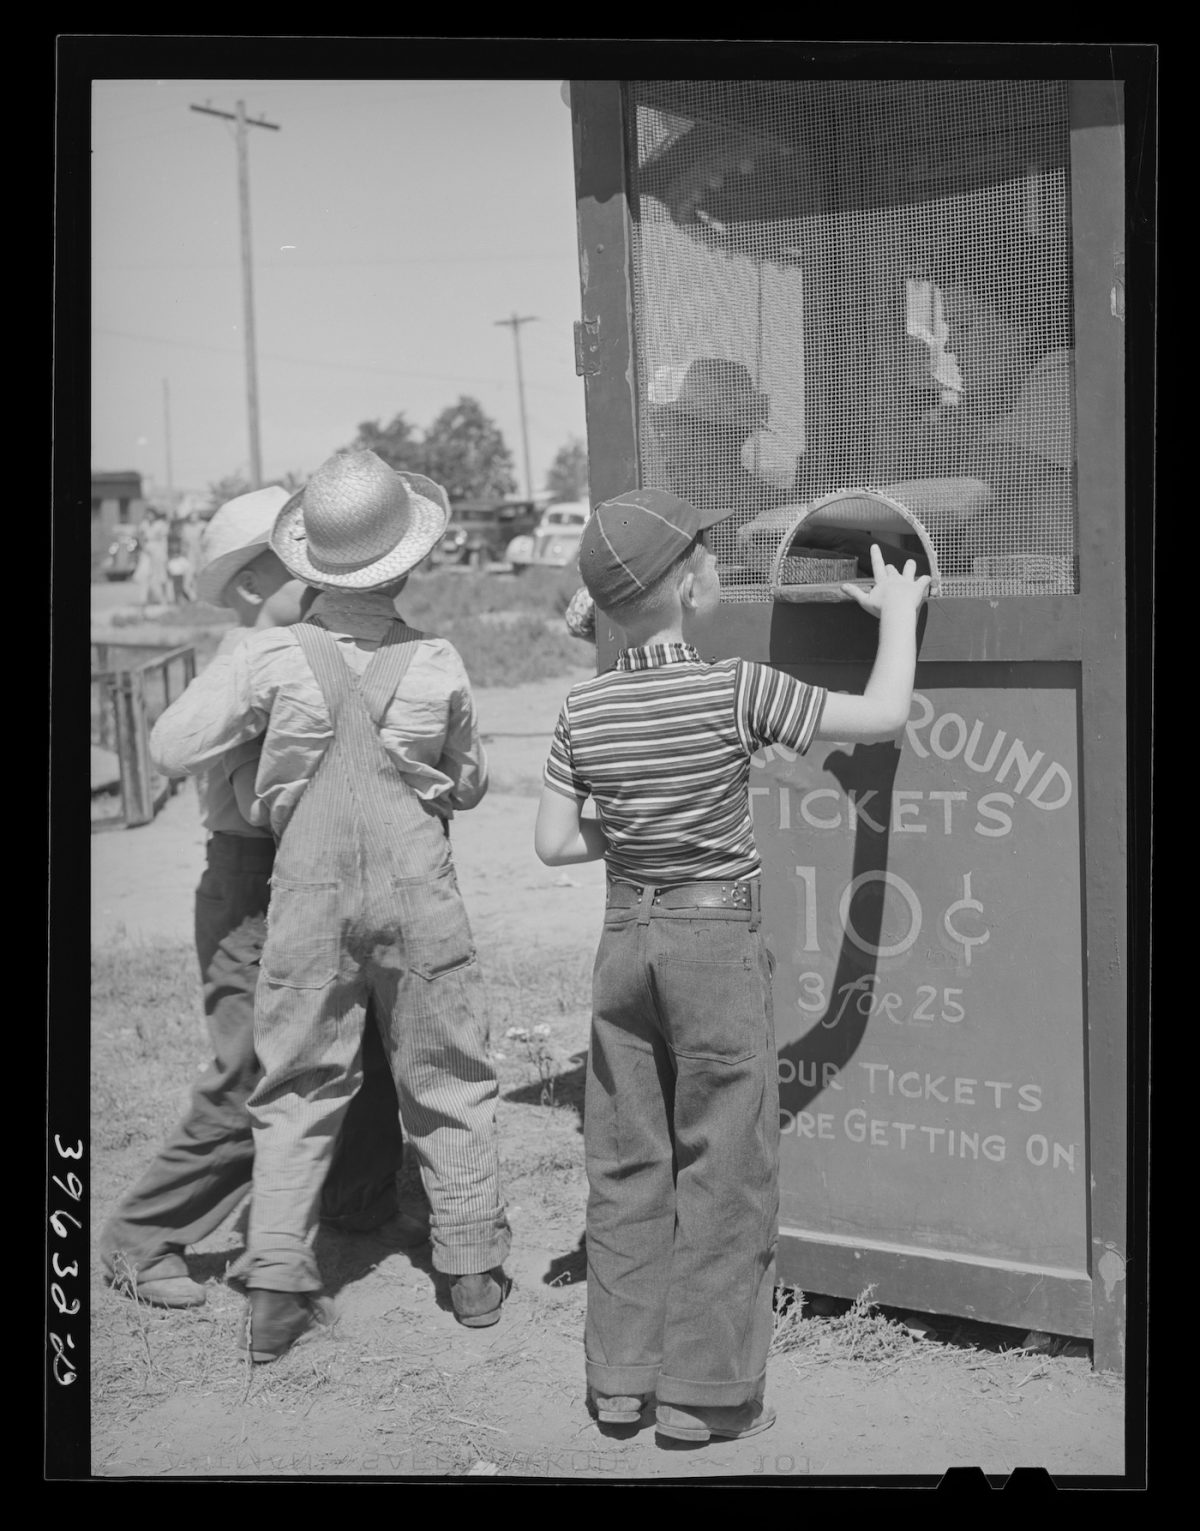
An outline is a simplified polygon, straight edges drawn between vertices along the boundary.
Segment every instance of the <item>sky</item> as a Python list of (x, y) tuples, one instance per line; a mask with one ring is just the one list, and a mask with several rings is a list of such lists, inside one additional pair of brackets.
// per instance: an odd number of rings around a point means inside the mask
[(263, 476), (305, 475), (354, 438), (360, 422), (403, 414), (421, 428), (463, 393), (476, 397), (503, 430), (522, 489), (524, 478), (513, 331), (495, 322), (515, 313), (535, 320), (520, 327), (533, 491), (541, 489), (553, 456), (572, 436), (585, 437), (583, 381), (575, 376), (572, 327), (580, 312), (570, 111), (557, 80), (104, 80), (94, 81), (92, 116), (92, 468), (139, 470), (148, 494), (165, 487), (196, 490), (250, 467), (235, 129), (233, 122), (189, 110), (195, 104), (266, 119), (280, 129), (248, 129), (255, 324)]

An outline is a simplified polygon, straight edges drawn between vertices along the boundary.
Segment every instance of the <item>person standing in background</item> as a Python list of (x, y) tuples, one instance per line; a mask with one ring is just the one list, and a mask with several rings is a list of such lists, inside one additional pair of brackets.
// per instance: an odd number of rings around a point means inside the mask
[(181, 553), (187, 561), (188, 567), (185, 583), (186, 599), (193, 602), (197, 599), (197, 579), (202, 563), (202, 541), (205, 529), (205, 523), (197, 511), (193, 510), (183, 519), (180, 529)]
[(170, 599), (170, 578), (168, 572), (168, 545), (169, 531), (166, 515), (155, 507), (148, 507), (142, 526), (143, 544), (147, 558), (145, 601), (147, 605), (167, 603)]

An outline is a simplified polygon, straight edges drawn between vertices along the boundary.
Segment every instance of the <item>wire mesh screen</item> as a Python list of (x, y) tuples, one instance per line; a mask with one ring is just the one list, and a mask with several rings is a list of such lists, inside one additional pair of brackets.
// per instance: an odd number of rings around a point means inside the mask
[[(1073, 341), (1067, 99), (1063, 82), (894, 82), (648, 81), (631, 83), (635, 199), (634, 249), (642, 482), (667, 487), (702, 506), (735, 508), (714, 534), (727, 600), (762, 600), (778, 511), (842, 488), (876, 487), (906, 506), (926, 528), (942, 569), (944, 595), (1069, 592), (1077, 588), (1073, 429)], [(869, 573), (870, 528), (810, 524), (814, 567), (837, 554)], [(919, 540), (892, 527), (877, 536), (889, 560), (922, 553)]]

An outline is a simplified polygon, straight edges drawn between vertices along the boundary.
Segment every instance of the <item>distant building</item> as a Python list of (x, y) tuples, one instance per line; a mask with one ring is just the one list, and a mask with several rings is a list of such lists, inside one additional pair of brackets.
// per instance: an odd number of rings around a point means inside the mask
[(105, 554), (112, 540), (115, 529), (121, 525), (135, 525), (143, 519), (146, 509), (141, 475), (133, 470), (108, 472), (91, 472), (91, 555), (93, 564), (98, 562)]

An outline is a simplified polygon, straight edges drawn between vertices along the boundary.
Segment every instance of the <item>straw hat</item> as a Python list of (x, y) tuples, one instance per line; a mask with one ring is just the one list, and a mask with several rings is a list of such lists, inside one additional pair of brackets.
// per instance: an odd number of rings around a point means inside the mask
[(445, 533), (450, 513), (445, 490), (423, 475), (395, 470), (370, 450), (333, 455), (313, 475), (305, 487), (285, 503), (276, 520), (269, 544), (292, 574), (322, 588), (368, 591), (394, 582), (420, 563)]
[(201, 567), (196, 580), (197, 599), (215, 605), (221, 605), (224, 592), (235, 575), (267, 549), (272, 529), (280, 509), (288, 499), (288, 491), (278, 486), (269, 486), (238, 497), (225, 503), (214, 513), (201, 534), (199, 552)]

